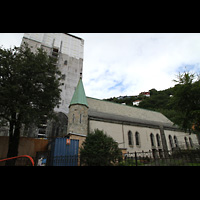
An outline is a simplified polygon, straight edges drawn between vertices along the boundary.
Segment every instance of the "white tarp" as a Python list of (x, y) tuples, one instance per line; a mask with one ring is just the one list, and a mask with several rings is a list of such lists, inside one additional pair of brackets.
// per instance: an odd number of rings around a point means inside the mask
[(26, 33), (25, 32), (24, 37), (40, 42), (41, 44), (51, 48), (53, 47), (57, 47), (60, 51), (61, 49), (61, 53), (66, 54), (72, 57), (79, 58), (77, 59), (82, 58), (83, 60), (83, 40), (81, 40), (72, 36), (62, 33)]

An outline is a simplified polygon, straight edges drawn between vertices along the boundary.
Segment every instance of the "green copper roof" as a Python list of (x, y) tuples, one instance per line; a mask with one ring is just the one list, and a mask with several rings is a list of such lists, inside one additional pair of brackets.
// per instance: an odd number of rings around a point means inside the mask
[(87, 102), (85, 93), (81, 77), (80, 79), (77, 86), (71, 101), (70, 104), (70, 106), (75, 104), (79, 104), (84, 105), (88, 107), (88, 103)]

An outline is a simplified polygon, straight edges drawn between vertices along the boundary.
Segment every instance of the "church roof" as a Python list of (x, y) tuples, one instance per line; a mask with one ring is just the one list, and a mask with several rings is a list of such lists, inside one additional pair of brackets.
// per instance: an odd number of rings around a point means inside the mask
[(82, 78), (80, 78), (77, 86), (71, 101), (70, 104), (70, 106), (73, 105), (79, 104), (84, 105), (88, 107), (88, 105), (86, 97), (85, 92), (82, 81)]
[(133, 122), (138, 124), (146, 124), (156, 126), (162, 125), (166, 127), (175, 128), (177, 128), (169, 119), (162, 114), (158, 112), (153, 111), (135, 107), (123, 105), (107, 101), (87, 97), (87, 101), (89, 106), (89, 114), (90, 116), (95, 118), (110, 119), (116, 121)]
[(123, 105), (103, 100), (86, 97), (82, 80), (81, 76), (77, 86), (71, 101), (70, 106), (78, 104), (87, 106), (89, 109), (89, 116), (91, 119), (102, 120), (107, 120), (119, 123), (117, 122), (122, 122), (134, 124), (140, 126), (157, 127), (162, 125), (163, 126), (167, 128), (173, 129), (177, 129), (178, 127), (173, 124), (169, 119), (162, 114), (158, 112), (153, 111), (135, 107)]
[(101, 112), (91, 109), (89, 109), (89, 118), (94, 120), (101, 121), (109, 122), (114, 123), (123, 123), (123, 124), (139, 126), (143, 127), (160, 128), (158, 127), (163, 126), (166, 128), (164, 129), (177, 130), (178, 128), (177, 126), (170, 123), (165, 122), (153, 121), (150, 118), (149, 120), (137, 118), (130, 117), (114, 114), (107, 113), (103, 112)]

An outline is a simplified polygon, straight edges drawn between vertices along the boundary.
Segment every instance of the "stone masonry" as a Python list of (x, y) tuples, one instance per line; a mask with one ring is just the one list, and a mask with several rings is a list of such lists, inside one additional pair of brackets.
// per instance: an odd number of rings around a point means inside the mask
[(78, 105), (71, 105), (69, 109), (68, 120), (68, 129), (67, 133), (76, 133), (80, 134), (87, 135), (88, 129), (88, 110), (87, 106), (83, 105), (82, 105), (76, 104)]

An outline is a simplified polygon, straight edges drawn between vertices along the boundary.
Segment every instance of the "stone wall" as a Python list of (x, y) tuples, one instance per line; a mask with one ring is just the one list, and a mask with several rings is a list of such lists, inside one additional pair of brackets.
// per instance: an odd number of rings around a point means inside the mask
[(69, 110), (68, 119), (68, 129), (67, 133), (76, 133), (80, 134), (87, 135), (88, 131), (88, 108), (86, 106), (82, 105), (71, 105)]

